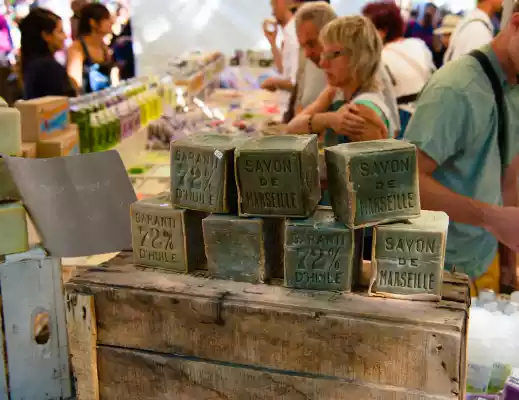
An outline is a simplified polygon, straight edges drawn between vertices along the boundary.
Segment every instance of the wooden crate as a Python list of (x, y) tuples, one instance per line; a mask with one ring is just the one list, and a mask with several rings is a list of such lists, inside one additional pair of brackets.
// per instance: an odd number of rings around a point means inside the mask
[(78, 400), (115, 399), (135, 400), (192, 399), (253, 399), (414, 400), (463, 399), (465, 383), (467, 310), (470, 301), (467, 277), (460, 275), (446, 274), (442, 301), (438, 303), (416, 302), (368, 297), (363, 294), (346, 294), (292, 290), (281, 287), (215, 280), (199, 276), (178, 275), (140, 268), (132, 264), (130, 255), (126, 254), (96, 268), (84, 269), (67, 283), (67, 309), (72, 362), (78, 382)]

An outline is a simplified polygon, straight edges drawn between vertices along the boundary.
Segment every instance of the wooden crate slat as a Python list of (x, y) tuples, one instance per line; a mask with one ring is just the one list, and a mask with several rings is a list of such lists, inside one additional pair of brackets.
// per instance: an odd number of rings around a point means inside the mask
[(76, 390), (77, 400), (99, 400), (99, 388), (97, 364), (97, 355), (96, 351), (97, 333), (94, 302), (94, 297), (90, 295), (74, 294), (67, 294), (66, 305), (66, 316), (70, 350), (72, 358), (72, 365), (76, 382)]

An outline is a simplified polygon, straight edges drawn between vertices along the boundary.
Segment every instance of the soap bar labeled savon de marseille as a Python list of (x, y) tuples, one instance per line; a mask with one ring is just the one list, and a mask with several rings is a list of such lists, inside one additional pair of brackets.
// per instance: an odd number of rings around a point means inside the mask
[(193, 271), (205, 262), (205, 256), (202, 229), (202, 219), (207, 215), (201, 212), (174, 208), (171, 202), (169, 193), (163, 193), (156, 196), (135, 202), (131, 207), (132, 244), (135, 263), (183, 273)]
[(357, 251), (356, 246), (362, 246), (362, 242), (355, 244), (355, 232), (336, 220), (331, 207), (318, 207), (310, 218), (302, 220), (285, 220), (285, 286), (300, 289), (335, 290), (351, 291), (354, 275), (354, 270), (360, 266), (360, 261), (361, 252)]
[(350, 228), (367, 227), (382, 223), (402, 220), (419, 216), (420, 210), (416, 148), (413, 144), (404, 141), (392, 139), (380, 140), (342, 144), (325, 149), (329, 193), (332, 207), (337, 217)]
[(0, 107), (0, 124), (1, 128), (0, 139), (0, 154), (15, 156), (21, 152), (22, 139), (21, 132), (21, 122), (20, 113), (18, 110), (11, 108)]
[(23, 206), (19, 203), (0, 203), (0, 256), (16, 253), (26, 252), (29, 249), (27, 223), (26, 216), (26, 212)]
[(240, 218), (231, 215), (212, 215), (203, 220), (204, 239), (209, 273), (216, 278), (252, 283), (262, 283), (269, 279), (273, 270), (277, 268), (276, 263), (282, 262), (280, 258), (282, 243), (273, 243), (268, 237), (277, 238), (281, 236), (274, 231), (282, 228), (283, 219)]
[(311, 215), (321, 198), (318, 164), (318, 152), (317, 137), (313, 135), (283, 135), (281, 136), (267, 136), (251, 139), (237, 148), (235, 157), (237, 178), (239, 194), (239, 214), (245, 216), (270, 216), (307, 217)]
[(407, 221), (377, 226), (373, 230), (372, 275), (369, 293), (391, 297), (422, 300), (440, 300), (447, 234), (449, 222), (448, 216), (445, 212), (429, 211), (422, 211), (420, 217)]
[(218, 213), (236, 212), (237, 206), (237, 192), (234, 174), (234, 150), (237, 144), (243, 142), (247, 138), (234, 137), (227, 135), (211, 133), (199, 133), (171, 142), (171, 191), (172, 201), (175, 206), (209, 212)]

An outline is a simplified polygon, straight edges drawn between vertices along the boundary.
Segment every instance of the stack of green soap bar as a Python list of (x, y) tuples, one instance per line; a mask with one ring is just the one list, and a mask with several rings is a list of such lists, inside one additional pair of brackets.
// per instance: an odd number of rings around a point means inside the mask
[(318, 169), (318, 150), (317, 137), (313, 135), (285, 135), (281, 136), (267, 136), (251, 139), (238, 147), (235, 156), (237, 179), (239, 191), (239, 214), (245, 216), (271, 216), (308, 217), (314, 210), (321, 198), (319, 174)]
[(20, 195), (16, 185), (13, 180), (10, 172), (4, 159), (0, 157), (0, 202), (9, 201), (16, 201), (20, 200)]
[(200, 267), (205, 261), (205, 257), (202, 228), (202, 220), (207, 214), (200, 212), (174, 208), (171, 202), (169, 193), (164, 193), (153, 197), (138, 201), (131, 206), (131, 217), (133, 252), (135, 263), (184, 273), (192, 271)]
[(328, 187), (332, 207), (338, 219), (349, 227), (353, 228), (373, 226), (382, 223), (417, 217), (420, 212), (416, 150), (414, 145), (404, 141), (392, 139), (342, 144), (325, 149), (325, 155), (327, 167)]
[(194, 134), (171, 143), (171, 191), (172, 201), (175, 206), (209, 212), (218, 213), (236, 212), (237, 207), (237, 193), (234, 172), (234, 149), (247, 138), (211, 133), (200, 134)]
[(383, 294), (389, 297), (414, 298), (420, 300), (441, 300), (442, 275), (445, 255), (445, 250), (449, 220), (448, 215), (443, 212), (429, 211), (422, 211), (420, 217), (409, 221), (378, 226), (374, 228), (373, 239), (371, 293)]
[(14, 108), (0, 107), (0, 123), (1, 127), (0, 142), (0, 154), (4, 154), (16, 156), (20, 154), (22, 141), (21, 136), (21, 124), (20, 111)]
[(336, 220), (330, 207), (318, 207), (310, 218), (302, 220), (286, 220), (285, 225), (285, 251), (284, 255), (285, 277), (285, 286), (293, 288), (304, 289), (331, 290), (351, 291), (355, 273), (360, 268), (362, 241), (355, 242), (355, 232)]
[(19, 203), (0, 203), (0, 256), (16, 253), (26, 252), (29, 249), (27, 223), (26, 216), (26, 212), (23, 206)]
[(271, 242), (267, 247), (268, 235), (278, 236), (271, 231), (282, 228), (282, 219), (275, 220), (271, 219), (267, 221), (259, 218), (241, 218), (229, 215), (211, 215), (203, 220), (203, 226), (204, 238), (208, 263), (208, 269), (213, 277), (251, 283), (263, 283), (271, 277), (271, 273), (280, 261), (281, 250), (281, 241), (277, 244)]

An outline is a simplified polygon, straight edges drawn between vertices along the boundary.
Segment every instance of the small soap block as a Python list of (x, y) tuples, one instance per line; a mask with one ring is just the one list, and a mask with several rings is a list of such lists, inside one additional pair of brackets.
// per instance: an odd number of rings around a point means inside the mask
[(26, 142), (22, 142), (21, 151), (21, 156), (24, 158), (36, 158), (37, 156), (37, 144), (35, 143)]
[(17, 101), (14, 106), (20, 111), (22, 120), (22, 137), (24, 141), (31, 142), (36, 142), (58, 135), (69, 126), (69, 100), (67, 97), (55, 96), (48, 96), (40, 98), (24, 101)]
[(26, 212), (23, 206), (19, 203), (2, 203), (0, 206), (0, 255), (7, 255), (15, 253), (21, 253), (29, 250)]
[(362, 246), (362, 242), (355, 244), (355, 232), (336, 220), (331, 207), (318, 207), (310, 218), (302, 220), (285, 220), (285, 286), (300, 289), (333, 290), (351, 291), (355, 270), (360, 268), (361, 252), (355, 250), (357, 246)]
[(4, 159), (0, 157), (0, 202), (11, 201), (17, 201), (21, 199), (20, 194), (15, 183)]
[(388, 297), (404, 298), (420, 300), (441, 300), (442, 275), (444, 263), (447, 234), (449, 223), (448, 215), (443, 212), (429, 211), (422, 211), (420, 217), (409, 221), (378, 226), (373, 229), (372, 274), (370, 293), (374, 293)]
[(38, 158), (48, 158), (70, 156), (79, 154), (79, 133), (77, 125), (71, 124), (68, 128), (64, 129), (60, 134), (38, 142), (37, 147)]
[(1, 128), (0, 141), (0, 154), (5, 154), (15, 156), (19, 154), (21, 150), (21, 121), (20, 112), (13, 108), (0, 107), (0, 124)]
[(162, 194), (133, 203), (131, 207), (132, 242), (135, 263), (182, 273), (191, 272), (205, 262), (205, 257), (202, 228), (202, 220), (207, 214), (200, 212), (174, 208), (171, 202), (169, 193)]
[(515, 376), (510, 376), (507, 381), (504, 388), (503, 393), (502, 399), (505, 400), (519, 400), (519, 378)]
[(253, 283), (262, 283), (269, 279), (273, 270), (277, 268), (276, 262), (280, 262), (281, 240), (278, 245), (270, 241), (270, 245), (266, 245), (269, 241), (268, 236), (280, 237), (271, 231), (275, 229), (281, 230), (282, 220), (251, 218), (241, 218), (229, 215), (211, 215), (203, 220), (203, 231), (209, 271), (215, 278)]
[(171, 142), (171, 189), (172, 201), (175, 206), (214, 213), (221, 213), (236, 212), (237, 206), (237, 192), (234, 174), (234, 152), (236, 145), (247, 139), (220, 134), (210, 133), (199, 133)]
[(239, 213), (243, 216), (270, 216), (307, 217), (311, 215), (321, 198), (320, 184), (318, 166), (318, 152), (317, 135), (284, 135), (282, 136), (267, 136), (251, 139), (237, 148), (235, 157), (239, 197)]
[(416, 217), (420, 214), (420, 207), (416, 153), (415, 145), (404, 141), (392, 139), (342, 144), (325, 149), (329, 193), (332, 206), (336, 216), (350, 228), (366, 227), (388, 222), (396, 221)]

